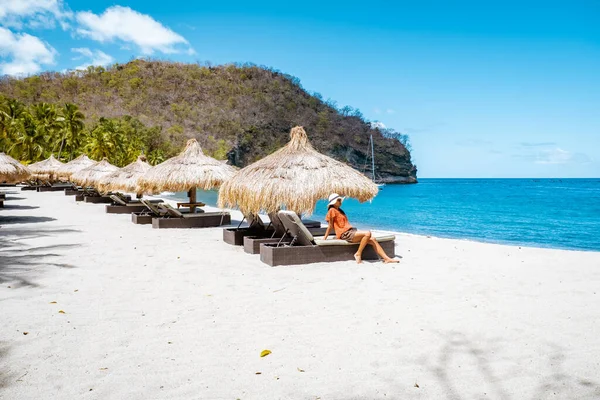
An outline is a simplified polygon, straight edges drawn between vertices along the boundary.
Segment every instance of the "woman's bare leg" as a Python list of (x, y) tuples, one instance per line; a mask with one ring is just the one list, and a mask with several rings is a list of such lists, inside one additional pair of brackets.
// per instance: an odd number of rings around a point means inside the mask
[(371, 239), (371, 232), (369, 231), (357, 231), (354, 236), (353, 239), (353, 243), (357, 243), (360, 242), (359, 247), (357, 251), (354, 255), (355, 258), (358, 264), (362, 263), (362, 253), (367, 244)]
[(393, 259), (388, 256), (385, 252), (384, 250), (375, 238), (371, 238), (369, 241), (369, 245), (370, 243), (374, 248), (378, 255), (383, 258), (385, 264), (386, 263), (399, 263), (399, 260)]

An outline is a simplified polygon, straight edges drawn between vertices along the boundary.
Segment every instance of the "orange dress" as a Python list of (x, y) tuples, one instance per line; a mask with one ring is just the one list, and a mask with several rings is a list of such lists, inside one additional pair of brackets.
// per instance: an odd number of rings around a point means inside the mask
[(347, 217), (334, 207), (331, 207), (328, 212), (326, 216), (326, 220), (330, 226), (333, 226), (337, 238), (340, 239), (341, 235), (348, 230), (352, 228), (348, 221)]

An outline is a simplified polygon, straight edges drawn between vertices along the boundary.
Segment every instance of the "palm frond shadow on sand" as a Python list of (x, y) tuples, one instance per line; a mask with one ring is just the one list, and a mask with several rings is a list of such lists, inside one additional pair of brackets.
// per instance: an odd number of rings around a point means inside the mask
[[(405, 367), (412, 363), (411, 369), (417, 373), (424, 369), (430, 372), (414, 381), (404, 373), (379, 376), (382, 383), (379, 395), (372, 397), (362, 395), (352, 396), (341, 392), (331, 397), (340, 400), (371, 400), (384, 398), (397, 399), (435, 398), (453, 400), (465, 400), (479, 398), (506, 400), (572, 399), (585, 400), (600, 400), (600, 384), (588, 377), (578, 376), (567, 369), (566, 364), (567, 358), (565, 349), (553, 344), (544, 344), (541, 351), (517, 356), (509, 355), (507, 351), (513, 344), (503, 339), (484, 339), (453, 331), (439, 334), (441, 348), (437, 353), (423, 355), (414, 360), (406, 359), (397, 361)], [(316, 399), (314, 395), (304, 394), (304, 398), (295, 394), (288, 398)], [(431, 397), (433, 393), (444, 393), (440, 396)], [(421, 390), (431, 390), (424, 396)]]
[(62, 233), (78, 231), (71, 229), (48, 229), (44, 230), (32, 229), (12, 229), (4, 226), (0, 231), (0, 284), (9, 283), (14, 287), (25, 286), (34, 287), (38, 286), (33, 279), (36, 275), (44, 272), (48, 267), (65, 268), (74, 268), (71, 264), (60, 262), (63, 257), (67, 255), (70, 248), (81, 246), (77, 244), (60, 244), (45, 246), (28, 246), (22, 241), (48, 236), (56, 236)]
[[(433, 365), (428, 365), (449, 400), (460, 400), (473, 398), (473, 395), (486, 396), (503, 400), (518, 400), (523, 399), (510, 394), (510, 380), (521, 377), (525, 374), (531, 376), (532, 386), (527, 391), (535, 387), (531, 400), (550, 398), (557, 398), (600, 399), (600, 384), (585, 377), (579, 377), (569, 373), (564, 366), (566, 359), (565, 351), (559, 346), (552, 344), (543, 345), (548, 349), (537, 360), (525, 355), (520, 356), (518, 360), (502, 356), (505, 348), (509, 347), (511, 343), (506, 343), (501, 340), (472, 340), (464, 334), (456, 332), (450, 332), (443, 336), (444, 344)], [(461, 363), (467, 362), (464, 367), (477, 370), (479, 387), (465, 389), (465, 386), (470, 386), (470, 382), (463, 382), (456, 380), (461, 374), (457, 372), (456, 365), (459, 358)], [(527, 367), (533, 362), (544, 366), (538, 369)], [(507, 371), (506, 365), (513, 366)], [(495, 366), (505, 366), (501, 370)]]

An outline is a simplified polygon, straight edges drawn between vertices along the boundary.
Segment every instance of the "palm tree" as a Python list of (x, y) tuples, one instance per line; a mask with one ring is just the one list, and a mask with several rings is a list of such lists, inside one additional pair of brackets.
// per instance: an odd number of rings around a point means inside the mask
[[(35, 120), (37, 130), (40, 135), (43, 135), (47, 142), (50, 143), (54, 141), (54, 138), (61, 126), (62, 117), (59, 117), (55, 106), (47, 103), (42, 102), (37, 104), (32, 107), (32, 113)], [(54, 152), (54, 146), (51, 151)], [(48, 147), (46, 150), (50, 150)]]
[(62, 126), (62, 136), (60, 142), (60, 146), (58, 155), (58, 159), (60, 159), (63, 148), (66, 143), (66, 148), (69, 153), (69, 161), (72, 157), (75, 149), (79, 148), (83, 138), (81, 134), (84, 128), (84, 121), (85, 117), (75, 104), (70, 103), (66, 103), (62, 110), (63, 117)]
[(91, 130), (86, 147), (88, 153), (90, 157), (98, 160), (106, 158), (112, 163), (118, 162), (118, 157), (123, 151), (123, 145), (124, 141), (122, 135), (113, 120), (105, 118), (100, 118), (97, 125)]
[(9, 147), (10, 143), (10, 139), (9, 134), (10, 127), (8, 115), (5, 112), (4, 108), (4, 104), (0, 104), (0, 152), (5, 151), (5, 148)]
[(161, 163), (166, 160), (166, 157), (163, 151), (159, 149), (153, 149), (148, 155), (148, 162), (153, 166)]
[(20, 120), (20, 126), (17, 132), (13, 143), (9, 150), (9, 152), (16, 158), (28, 162), (32, 162), (40, 160), (43, 156), (47, 141), (44, 132), (43, 128), (38, 127), (35, 119), (27, 112), (22, 112)]
[(23, 115), (26, 111), (24, 104), (14, 99), (9, 99), (4, 102), (0, 111), (2, 115), (2, 121), (4, 134), (10, 143), (10, 138), (14, 138), (21, 125)]

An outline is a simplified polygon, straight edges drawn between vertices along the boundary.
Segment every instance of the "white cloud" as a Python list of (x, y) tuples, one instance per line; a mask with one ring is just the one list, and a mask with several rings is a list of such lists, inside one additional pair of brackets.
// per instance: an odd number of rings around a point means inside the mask
[(148, 15), (142, 14), (128, 7), (114, 6), (105, 10), (103, 14), (97, 15), (91, 12), (77, 12), (76, 17), (78, 24), (77, 32), (81, 35), (103, 43), (105, 42), (118, 41), (135, 44), (140, 48), (143, 54), (149, 55), (157, 51), (167, 54), (181, 52), (194, 53), (186, 39), (158, 22)]
[(383, 123), (379, 121), (373, 121), (375, 122), (371, 122), (371, 128), (376, 129), (385, 129), (386, 127), (387, 126)]
[(5, 27), (10, 27), (20, 29), (26, 26), (37, 28), (54, 28), (56, 20), (58, 21), (63, 29), (68, 29), (68, 20), (72, 17), (72, 13), (62, 0), (0, 0), (0, 23)]
[(395, 110), (391, 109), (388, 108), (386, 111), (387, 114), (394, 114), (395, 112)]
[(591, 162), (589, 158), (586, 154), (580, 153), (573, 153), (569, 151), (564, 150), (558, 147), (554, 148), (540, 151), (536, 156), (535, 163), (540, 164), (556, 164), (579, 163), (584, 163)]
[(99, 50), (91, 50), (88, 48), (72, 48), (71, 51), (81, 55), (72, 59), (75, 60), (79, 60), (83, 58), (87, 58), (87, 62), (79, 66), (75, 67), (76, 70), (84, 70), (91, 66), (104, 66), (110, 64), (114, 62), (114, 58), (111, 56)]
[(41, 65), (55, 64), (56, 50), (51, 46), (38, 38), (25, 33), (21, 34), (15, 34), (6, 28), (0, 27), (0, 74), (7, 75), (24, 75), (38, 73), (41, 69)]

